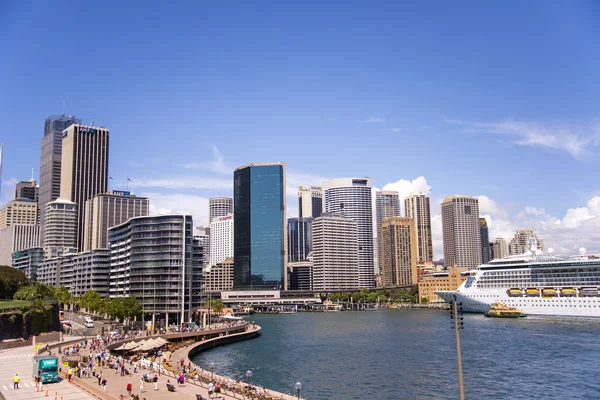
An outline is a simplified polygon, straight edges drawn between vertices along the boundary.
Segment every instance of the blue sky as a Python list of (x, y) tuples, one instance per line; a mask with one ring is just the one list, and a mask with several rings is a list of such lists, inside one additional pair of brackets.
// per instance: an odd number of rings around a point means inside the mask
[[(555, 247), (576, 248), (582, 244), (600, 251), (600, 211), (598, 174), (600, 143), (599, 107), (600, 99), (600, 4), (593, 1), (551, 2), (531, 1), (507, 4), (499, 1), (420, 2), (374, 1), (143, 2), (0, 1), (0, 115), (3, 121), (0, 138), (5, 150), (1, 201), (8, 201), (11, 179), (28, 179), (32, 167), (39, 170), (39, 150), (45, 116), (61, 112), (65, 101), (66, 112), (111, 128), (110, 169), (114, 185), (123, 185), (129, 176), (136, 193), (150, 195), (156, 212), (188, 210), (201, 220), (206, 214), (206, 197), (231, 193), (231, 169), (253, 161), (287, 161), (289, 194), (299, 184), (318, 184), (327, 177), (370, 176), (377, 187), (412, 189), (427, 185), (435, 202), (450, 194), (482, 195), (482, 214), (489, 216), (493, 236), (507, 236), (517, 227), (525, 224), (543, 232)], [(295, 199), (288, 195), (290, 215), (296, 212)], [(576, 224), (566, 231), (567, 218)]]

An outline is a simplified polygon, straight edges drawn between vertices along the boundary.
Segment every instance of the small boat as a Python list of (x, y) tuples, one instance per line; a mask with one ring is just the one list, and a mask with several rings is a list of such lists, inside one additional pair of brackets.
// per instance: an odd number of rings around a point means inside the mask
[(526, 295), (529, 296), (538, 296), (538, 298), (540, 294), (539, 289), (535, 288), (530, 288), (526, 290)]
[(340, 304), (336, 304), (329, 300), (327, 300), (323, 302), (324, 307), (323, 311), (328, 312), (338, 312), (342, 310), (342, 306)]
[(545, 288), (541, 290), (543, 291), (542, 292), (543, 296), (556, 296), (558, 293), (556, 289), (552, 288)]
[(508, 291), (508, 295), (512, 297), (520, 297), (523, 295), (523, 291), (520, 289), (511, 289)]
[(580, 291), (580, 295), (585, 296), (597, 296), (598, 294), (598, 289), (596, 288), (581, 288)]
[(576, 291), (574, 288), (564, 288), (562, 289), (561, 290), (561, 296), (565, 297), (566, 296), (575, 296), (577, 292)]
[(519, 318), (526, 317), (526, 315), (523, 311), (518, 309), (514, 307), (507, 306), (507, 305), (501, 302), (496, 302), (491, 305), (491, 309), (485, 313), (485, 317), (508, 318)]

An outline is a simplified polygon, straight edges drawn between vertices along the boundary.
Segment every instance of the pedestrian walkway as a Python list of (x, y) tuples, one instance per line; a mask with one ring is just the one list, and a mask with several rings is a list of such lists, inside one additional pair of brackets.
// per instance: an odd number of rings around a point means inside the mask
[(21, 358), (31, 358), (36, 354), (34, 353), (28, 353), (26, 354), (22, 354), (8, 355), (4, 355), (0, 356), (0, 360), (6, 359)]

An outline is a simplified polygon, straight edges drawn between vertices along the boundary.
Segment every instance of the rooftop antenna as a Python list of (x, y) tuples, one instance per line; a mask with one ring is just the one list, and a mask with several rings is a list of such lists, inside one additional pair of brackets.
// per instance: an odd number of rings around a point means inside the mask
[(34, 179), (34, 168), (32, 168), (31, 180), (33, 181)]
[(63, 100), (62, 114), (65, 115), (65, 100)]

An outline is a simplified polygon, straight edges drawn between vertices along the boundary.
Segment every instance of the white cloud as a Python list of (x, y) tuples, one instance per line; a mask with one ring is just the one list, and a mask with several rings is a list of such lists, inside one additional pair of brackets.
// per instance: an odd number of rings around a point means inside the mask
[(431, 190), (431, 188), (424, 176), (420, 176), (415, 179), (411, 181), (409, 180), (401, 179), (395, 182), (389, 183), (385, 185), (382, 190), (387, 191), (396, 191), (399, 193), (401, 209), (402, 215), (404, 215), (404, 203), (403, 199), (411, 193), (416, 192), (422, 192), (428, 195)]
[(597, 153), (593, 148), (600, 146), (600, 124), (592, 124), (585, 126), (553, 125), (543, 125), (539, 123), (510, 120), (486, 123), (446, 119), (445, 123), (463, 126), (465, 132), (478, 133), (499, 134), (517, 137), (514, 143), (519, 145), (550, 149), (566, 152), (577, 159), (597, 158)]
[(397, 132), (403, 131), (402, 130), (402, 128), (387, 128), (382, 130), (386, 131)]
[(209, 198), (195, 195), (178, 193), (168, 194), (152, 192), (145, 192), (140, 195), (149, 198), (150, 203), (150, 215), (180, 214), (192, 214), (194, 221), (194, 225), (208, 225), (209, 202)]
[(211, 161), (205, 162), (190, 162), (181, 164), (178, 166), (188, 169), (198, 169), (205, 170), (219, 174), (229, 175), (233, 174), (234, 167), (229, 165), (225, 163), (224, 158), (222, 154), (219, 149), (215, 146), (211, 146), (213, 158)]
[[(160, 188), (176, 190), (189, 189), (224, 191), (225, 190), (232, 191), (233, 187), (233, 179), (205, 177), (189, 176), (190, 177), (176, 178), (137, 179), (133, 179), (129, 184), (130, 189), (137, 188)], [(120, 187), (127, 186), (125, 184), (114, 185)]]
[(385, 122), (385, 119), (378, 117), (370, 117), (363, 120), (360, 120), (359, 122), (367, 124), (381, 123)]
[(474, 197), (478, 198), (480, 215), (492, 215), (497, 216), (501, 218), (508, 219), (508, 212), (504, 208), (499, 205), (495, 201), (484, 195)]

